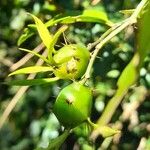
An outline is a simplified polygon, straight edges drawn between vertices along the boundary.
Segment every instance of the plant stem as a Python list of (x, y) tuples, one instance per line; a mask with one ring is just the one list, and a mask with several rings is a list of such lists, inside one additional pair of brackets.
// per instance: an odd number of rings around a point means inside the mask
[[(89, 70), (87, 68), (87, 76), (85, 77), (89, 77), (90, 76), (89, 71), (93, 64), (96, 57), (99, 51), (103, 46), (105, 44), (113, 37), (118, 33), (124, 29), (126, 27), (131, 24), (136, 23), (137, 18), (142, 9), (148, 1), (146, 0), (142, 0), (135, 10), (133, 14), (121, 25), (116, 29), (109, 34), (105, 39), (96, 46), (96, 49), (92, 56), (91, 61), (89, 64), (91, 63), (92, 65), (89, 66)], [(120, 103), (123, 97), (126, 93), (127, 92), (129, 87), (130, 87), (130, 83), (126, 88), (122, 89), (123, 88), (118, 88), (116, 93), (108, 103), (104, 111), (101, 116), (98, 120), (98, 122), (97, 122), (99, 126), (103, 126), (107, 124), (111, 119), (111, 118), (117, 107)], [(91, 136), (94, 141), (97, 138), (98, 134), (98, 129), (96, 129), (92, 132)], [(134, 81), (133, 82), (134, 84)]]
[(98, 128), (98, 125), (94, 123), (89, 119), (91, 118), (88, 118), (87, 121), (90, 126), (94, 129)]
[(87, 47), (88, 47), (89, 51), (93, 48), (98, 44), (107, 36), (114, 30), (120, 26), (120, 25), (125, 21), (121, 22), (115, 24), (110, 28), (103, 34), (102, 35), (98, 40), (92, 43), (89, 43)]
[[(111, 30), (113, 31), (101, 41), (100, 42), (96, 47), (93, 54), (92, 55), (88, 66), (86, 72), (84, 76), (85, 79), (89, 79), (90, 77), (90, 73), (95, 60), (97, 55), (98, 55), (99, 52), (106, 43), (108, 42), (115, 36), (123, 30), (130, 25), (134, 24), (135, 22), (136, 24), (137, 18), (138, 16), (144, 6), (148, 0), (142, 0), (137, 7), (132, 15), (122, 23), (119, 27), (114, 29), (115, 30)], [(105, 34), (108, 35), (105, 33), (109, 33), (110, 29), (108, 29), (103, 35), (104, 36)]]
[(120, 102), (124, 96), (127, 92), (128, 89), (127, 88), (123, 90), (122, 89), (118, 89), (114, 96), (110, 100), (105, 109), (103, 113), (99, 119), (98, 118), (97, 124), (102, 125), (106, 125), (110, 120), (112, 116), (116, 110), (118, 106), (120, 103)]
[[(123, 97), (127, 91), (128, 90), (128, 86), (126, 89), (122, 90), (123, 89), (118, 89), (115, 95), (110, 101), (106, 107), (105, 110), (102, 115), (98, 121), (99, 126), (100, 125), (104, 125), (107, 124), (110, 120), (112, 115), (115, 111), (117, 107), (120, 103)], [(130, 22), (131, 19), (131, 21), (133, 21), (136, 20), (140, 12), (147, 1), (148, 0), (143, 0), (137, 7), (135, 10), (135, 11), (132, 15), (124, 26), (122, 26), (122, 28), (120, 28), (121, 26), (119, 28), (119, 30), (122, 29), (128, 24), (128, 21), (129, 21), (129, 24), (130, 23), (134, 23), (132, 22)], [(103, 45), (100, 44), (96, 46), (100, 47)]]

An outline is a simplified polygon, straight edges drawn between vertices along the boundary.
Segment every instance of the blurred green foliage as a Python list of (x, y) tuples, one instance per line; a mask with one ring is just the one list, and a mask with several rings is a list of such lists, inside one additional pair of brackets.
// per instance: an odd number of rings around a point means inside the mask
[[(46, 22), (57, 15), (67, 13), (71, 11), (82, 11), (88, 8), (102, 10), (107, 13), (108, 16), (111, 21), (116, 22), (122, 20), (126, 17), (118, 11), (125, 9), (135, 8), (139, 1), (137, 0), (130, 1), (104, 0), (95, 5), (89, 0), (62, 0), (37, 0), (33, 1), (25, 0), (5, 0), (0, 2), (0, 78), (0, 82), (2, 83), (8, 80), (7, 76), (10, 72), (10, 67), (26, 54), (19, 51), (17, 45), (17, 41), (24, 29), (28, 24), (33, 22), (26, 12), (32, 13)], [(61, 88), (70, 83), (62, 81), (48, 85), (36, 86), (30, 87), (28, 91), (23, 96), (11, 114), (9, 119), (0, 131), (0, 150), (20, 150), (33, 149), (38, 146), (45, 147), (49, 144), (50, 140), (55, 138), (63, 131), (51, 110), (54, 102)], [(150, 94), (145, 94), (141, 89), (145, 88), (150, 91), (150, 53), (145, 59), (142, 69), (140, 71), (140, 77), (137, 82), (129, 91), (122, 103), (116, 111), (111, 122), (122, 121), (122, 134), (120, 140), (117, 142), (112, 142), (109, 146), (110, 149), (120, 149), (124, 150), (129, 149), (133, 150), (137, 148), (142, 137), (144, 137), (146, 141), (146, 147), (149, 149), (150, 116)], [(134, 51), (134, 40), (135, 36), (132, 27), (128, 27), (126, 30), (115, 37), (104, 47), (97, 58), (93, 68), (93, 76), (89, 83), (89, 84), (95, 88), (94, 93), (94, 102), (92, 112), (92, 120), (96, 121), (99, 117), (111, 97), (112, 97), (116, 90), (116, 82), (122, 71), (132, 58)], [(70, 43), (76, 43), (81, 42), (86, 45), (97, 40), (108, 27), (99, 23), (76, 23), (71, 25), (65, 36)], [(82, 130), (82, 126), (69, 136), (63, 145), (61, 149), (72, 149), (76, 147), (79, 149), (90, 150), (92, 143), (88, 143), (88, 135), (85, 130)], [(1, 115), (9, 102), (18, 90), (19, 87), (4, 85), (6, 84), (0, 84), (0, 113)], [(121, 116), (128, 104), (129, 106), (134, 101), (140, 102), (141, 100), (139, 108), (134, 112), (137, 113), (137, 123), (133, 124), (132, 118), (122, 119)], [(40, 40), (37, 34), (22, 44), (22, 46), (32, 49), (38, 45)], [(27, 62), (26, 66), (29, 66), (35, 63), (37, 59), (34, 58)], [(98, 148), (102, 141), (102, 138), (96, 141), (95, 148)], [(13, 77), (10, 80), (24, 78), (24, 76), (19, 76)], [(58, 29), (55, 25), (52, 29), (52, 33)], [(61, 38), (58, 44), (64, 43), (63, 37)], [(141, 95), (144, 97), (142, 102)], [(39, 77), (43, 76), (41, 73)]]

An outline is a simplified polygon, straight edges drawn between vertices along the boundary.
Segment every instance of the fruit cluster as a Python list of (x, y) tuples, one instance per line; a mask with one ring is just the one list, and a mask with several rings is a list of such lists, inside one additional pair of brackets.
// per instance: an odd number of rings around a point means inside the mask
[[(90, 114), (92, 103), (92, 94), (91, 89), (87, 87), (78, 82), (73, 82), (73, 83), (69, 85), (63, 89), (62, 90), (58, 96), (54, 105), (53, 111), (56, 116), (62, 125), (67, 128), (73, 128), (87, 120)], [(58, 66), (54, 72), (54, 74), (60, 78), (65, 79), (76, 79), (80, 78), (84, 74), (87, 67), (90, 55), (90, 54), (86, 47), (82, 46), (78, 44), (71, 44), (63, 47), (53, 56), (54, 60)]]

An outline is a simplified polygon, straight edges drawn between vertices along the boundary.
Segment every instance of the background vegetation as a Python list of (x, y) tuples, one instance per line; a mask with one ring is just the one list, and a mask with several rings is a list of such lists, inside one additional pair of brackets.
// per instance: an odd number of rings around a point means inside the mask
[[(72, 13), (78, 13), (88, 8), (96, 9), (104, 11), (112, 22), (117, 22), (122, 20), (128, 15), (118, 12), (121, 10), (135, 8), (139, 1), (135, 0), (131, 1), (127, 0), (104, 0), (100, 2), (96, 1), (84, 0), (57, 0), (52, 1), (48, 0), (43, 1), (39, 0), (32, 1), (28, 0), (6, 0), (0, 2), (0, 82), (2, 83), (9, 80), (26, 78), (22, 75), (9, 78), (7, 76), (16, 66), (14, 64), (27, 54), (18, 50), (17, 42), (24, 29), (29, 23), (33, 23), (32, 19), (26, 14), (29, 12), (39, 17), (45, 22), (59, 14)], [(65, 87), (70, 82), (66, 81), (60, 81), (49, 85), (35, 86), (30, 87), (27, 91), (18, 93), (21, 97), (15, 108), (11, 113), (9, 118), (0, 130), (0, 150), (18, 150), (33, 149), (39, 146), (46, 147), (52, 138), (57, 137), (62, 130), (57, 120), (51, 111), (54, 102), (61, 88)], [(150, 140), (149, 136), (150, 128), (150, 91), (150, 53), (145, 59), (143, 66), (140, 71), (140, 76), (137, 82), (132, 86), (115, 112), (111, 121), (112, 124), (122, 131), (121, 133), (113, 138), (107, 138), (104, 143), (102, 136), (96, 140), (95, 145), (96, 149), (101, 146), (104, 149), (129, 149), (133, 150), (143, 146), (142, 144), (146, 145), (147, 149), (150, 149)], [(116, 82), (122, 71), (131, 59), (134, 53), (135, 41), (134, 26), (130, 26), (118, 35), (113, 38), (102, 50), (97, 58), (93, 68), (93, 73), (89, 84), (94, 87), (94, 102), (92, 110), (92, 121), (97, 121), (109, 100), (114, 94), (116, 90)], [(65, 34), (67, 41), (71, 43), (77, 43), (81, 42), (87, 45), (97, 40), (108, 28), (108, 26), (100, 23), (76, 23), (71, 25)], [(62, 146), (62, 149), (82, 149), (86, 150), (91, 143), (88, 142), (85, 134), (82, 129), (78, 129), (75, 133), (70, 135)], [(0, 114), (2, 114), (10, 101), (16, 94), (21, 87), (0, 84)], [(35, 48), (40, 42), (40, 38), (36, 34), (20, 46), (30, 49)], [(38, 59), (34, 57), (23, 66), (29, 66), (34, 64)], [(58, 46), (62, 46), (64, 42), (63, 36), (59, 41)], [(51, 30), (51, 32), (56, 32), (59, 26), (54, 26)], [(37, 76), (40, 77), (44, 76), (42, 73)]]

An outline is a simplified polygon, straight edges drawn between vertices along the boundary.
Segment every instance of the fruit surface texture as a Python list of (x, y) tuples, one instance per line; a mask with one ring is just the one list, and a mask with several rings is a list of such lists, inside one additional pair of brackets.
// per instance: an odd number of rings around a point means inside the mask
[(85, 46), (78, 44), (69, 44), (71, 45), (66, 45), (59, 50), (58, 51), (54, 56), (54, 60), (57, 65), (57, 67), (55, 69), (54, 74), (62, 79), (68, 78), (71, 79), (77, 79), (81, 77), (85, 72), (89, 61), (90, 55), (89, 51), (88, 50)]
[(92, 104), (92, 94), (91, 89), (77, 82), (75, 82), (62, 89), (62, 90), (58, 96), (54, 105), (53, 110), (54, 113), (62, 125), (67, 128), (71, 128), (75, 127), (80, 124), (87, 120), (88, 117), (90, 116)]

